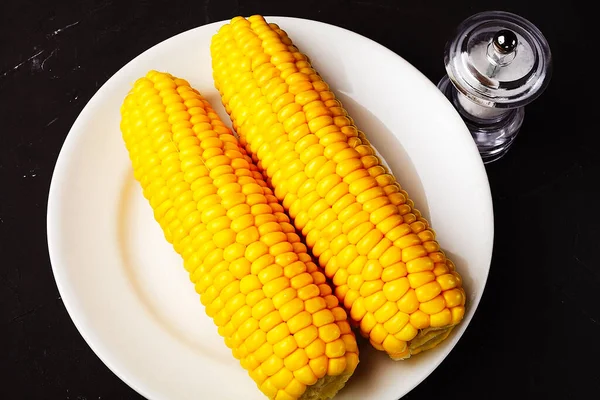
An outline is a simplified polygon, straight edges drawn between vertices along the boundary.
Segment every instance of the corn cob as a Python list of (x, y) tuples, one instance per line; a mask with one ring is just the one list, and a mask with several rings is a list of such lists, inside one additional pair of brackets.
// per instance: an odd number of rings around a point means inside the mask
[(386, 351), (393, 359), (404, 359), (435, 346), (446, 338), (452, 329), (464, 316), (465, 295), (459, 275), (436, 241), (434, 233), (408, 196), (377, 156), (375, 150), (310, 63), (309, 59), (297, 49), (284, 31), (275, 24), (267, 24), (261, 15), (247, 18), (237, 17), (220, 29), (211, 42), (215, 86), (221, 93), (222, 101), (243, 144), (266, 176), (269, 183), (329, 278), (333, 280), (336, 295), (349, 312), (354, 323), (376, 349)]
[(166, 238), (181, 256), (209, 317), (213, 319), (226, 344), (265, 395), (275, 400), (324, 399), (332, 397), (345, 383), (358, 364), (358, 348), (345, 312), (322, 273), (312, 260), (283, 209), (244, 149), (220, 120), (207, 101), (185, 81), (164, 73), (150, 71), (147, 76), (136, 81), (123, 103), (121, 131), (132, 162), (135, 177), (140, 183)]

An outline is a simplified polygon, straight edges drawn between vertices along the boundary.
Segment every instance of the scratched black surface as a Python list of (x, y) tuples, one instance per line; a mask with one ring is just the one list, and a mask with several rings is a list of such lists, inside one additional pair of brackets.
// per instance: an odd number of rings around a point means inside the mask
[(442, 47), (456, 25), (470, 14), (495, 7), (515, 12), (533, 21), (548, 37), (555, 59), (554, 76), (548, 91), (528, 108), (523, 130), (514, 147), (503, 160), (487, 167), (495, 205), (496, 240), (491, 272), (482, 302), (467, 332), (449, 357), (407, 399), (432, 398), (437, 395), (466, 399), (504, 399), (520, 392), (535, 398), (579, 399), (600, 392), (597, 361), (600, 357), (600, 273), (598, 243), (600, 215), (596, 193), (600, 169), (597, 125), (592, 121), (598, 110), (591, 108), (595, 74), (589, 55), (593, 48), (590, 13), (583, 4), (510, 1), (492, 4), (486, 2), (315, 1), (292, 2), (239, 0), (189, 1), (1, 1), (0, 8), (0, 398), (31, 399), (131, 399), (141, 398), (107, 369), (85, 343), (70, 320), (55, 285), (47, 253), (45, 217), (49, 184), (59, 150), (75, 118), (99, 87), (126, 62), (153, 45), (173, 35), (202, 24), (242, 14), (286, 15), (315, 19), (348, 28), (373, 39), (397, 52), (435, 82), (443, 74)]

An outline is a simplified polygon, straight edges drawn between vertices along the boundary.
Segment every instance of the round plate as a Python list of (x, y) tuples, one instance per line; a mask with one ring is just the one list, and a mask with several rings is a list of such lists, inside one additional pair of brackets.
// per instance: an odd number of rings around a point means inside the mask
[[(48, 242), (55, 278), (67, 310), (84, 339), (107, 366), (131, 387), (149, 399), (234, 399), (261, 400), (265, 398), (226, 347), (204, 310), (182, 265), (182, 261), (166, 241), (134, 177), (119, 128), (120, 106), (132, 83), (151, 69), (166, 71), (190, 81), (219, 111), (224, 121), (229, 121), (213, 84), (209, 43), (223, 21), (190, 30), (159, 44), (134, 59), (114, 75), (87, 104), (70, 131), (56, 165), (50, 191), (48, 210)], [(360, 399), (394, 400), (402, 396), (427, 377), (452, 349), (471, 320), (483, 292), (491, 258), (493, 238), (493, 213), (489, 187), (482, 161), (465, 125), (441, 92), (418, 71), (393, 52), (353, 32), (319, 22), (290, 18), (267, 18), (284, 28), (302, 51), (310, 56), (315, 66), (343, 102), (350, 114), (390, 165), (392, 170), (437, 232), (441, 244), (457, 265), (467, 290), (468, 306), (464, 321), (441, 346), (404, 362), (395, 362), (362, 342), (359, 368), (335, 400)]]

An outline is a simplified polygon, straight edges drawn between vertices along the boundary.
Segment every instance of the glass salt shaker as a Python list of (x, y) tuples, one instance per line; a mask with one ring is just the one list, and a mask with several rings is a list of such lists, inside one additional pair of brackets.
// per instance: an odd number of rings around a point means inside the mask
[(498, 11), (491, 11), (476, 14), (462, 22), (458, 28), (455, 38), (447, 43), (445, 51), (445, 63), (447, 74), (439, 83), (438, 87), (452, 103), (464, 120), (474, 139), (485, 164), (499, 159), (508, 151), (518, 133), (524, 119), (524, 106), (538, 97), (546, 87), (551, 75), (551, 54), (549, 46), (543, 35), (531, 22), (515, 14)]

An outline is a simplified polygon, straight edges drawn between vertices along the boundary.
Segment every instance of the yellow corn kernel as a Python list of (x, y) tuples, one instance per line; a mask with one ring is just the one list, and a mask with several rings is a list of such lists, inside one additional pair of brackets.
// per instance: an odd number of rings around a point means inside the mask
[(260, 390), (266, 395), (270, 398), (275, 398), (276, 394), (277, 395), (278, 391), (277, 387), (272, 383), (270, 379), (266, 379), (260, 386)]
[[(246, 294), (247, 294), (256, 290), (262, 288), (262, 284), (256, 275), (245, 275), (240, 282), (240, 292)], [(229, 268), (231, 271), (231, 266)]]
[(302, 300), (308, 300), (318, 296), (320, 292), (318, 286), (314, 284), (309, 284), (298, 290), (298, 298)]
[(343, 339), (340, 338), (326, 344), (325, 350), (325, 354), (331, 359), (332, 358), (342, 357), (344, 355), (346, 351), (346, 347), (345, 343)]
[(399, 311), (387, 321), (383, 325), (386, 331), (391, 334), (395, 334), (399, 332), (409, 321), (409, 314)]
[(325, 342), (321, 339), (319, 338), (315, 338), (305, 349), (307, 355), (308, 355), (309, 359), (314, 359), (319, 357), (325, 354), (326, 346)]
[(459, 306), (451, 308), (452, 320), (452, 324), (454, 325), (458, 323), (462, 320), (464, 316), (465, 310), (464, 306)]
[(414, 338), (418, 333), (418, 330), (413, 326), (409, 323), (407, 323), (398, 333), (394, 335), (395, 338), (402, 341), (408, 342)]
[(416, 234), (407, 234), (398, 239), (394, 241), (394, 245), (400, 248), (400, 249), (404, 249), (408, 248), (412, 246), (421, 245), (422, 242)]
[[(340, 268), (344, 268), (348, 267), (351, 263), (359, 257), (358, 253), (355, 246), (347, 245), (337, 256), (337, 261), (340, 267)], [(366, 259), (366, 257), (362, 256), (363, 257)]]
[(445, 326), (450, 325), (452, 321), (452, 317), (450, 309), (446, 308), (443, 309), (443, 310), (437, 313), (430, 315), (430, 326), (433, 327), (441, 327)]
[(265, 268), (258, 273), (258, 277), (263, 285), (279, 277), (283, 276), (283, 268), (278, 265), (274, 264)]
[(386, 239), (392, 242), (387, 236), (390, 231), (395, 228), (399, 226), (403, 223), (403, 217), (397, 214), (393, 214), (376, 224), (376, 228), (386, 235)]
[(379, 260), (382, 266), (386, 268), (401, 261), (402, 261), (402, 250), (394, 246), (387, 249)]
[(392, 357), (397, 357), (406, 351), (407, 345), (405, 341), (399, 340), (392, 335), (388, 335), (382, 343), (384, 350)]
[(443, 310), (446, 305), (443, 295), (438, 295), (433, 299), (429, 301), (420, 304), (419, 307), (420, 310), (431, 316), (432, 315), (438, 313)]
[(356, 290), (359, 291), (361, 287), (361, 285), (365, 282), (362, 276), (357, 274), (358, 275), (353, 275), (349, 277), (347, 283), (350, 289)]
[(352, 328), (351, 330), (350, 324), (347, 320), (343, 320), (341, 321), (336, 321), (336, 325), (337, 325), (340, 331), (340, 335), (344, 335), (347, 334), (352, 333)]
[(378, 280), (381, 278), (383, 272), (383, 268), (379, 261), (375, 260), (368, 260), (363, 268), (362, 275), (365, 281), (369, 281)]
[(341, 357), (337, 358), (329, 359), (328, 365), (327, 374), (331, 376), (336, 376), (342, 374), (346, 369), (347, 365), (347, 361), (345, 357)]
[(262, 256), (268, 254), (269, 250), (268, 245), (258, 241), (251, 244), (246, 247), (245, 257), (251, 262), (258, 260)]
[(340, 253), (340, 251), (344, 249), (349, 243), (345, 234), (341, 234), (331, 240), (330, 244), (330, 248), (333, 254), (336, 255)]
[(338, 269), (336, 273), (334, 274), (333, 279), (333, 283), (335, 286), (339, 286), (343, 285), (347, 283), (349, 274), (348, 273), (346, 269)]
[[(225, 325), (218, 328), (218, 334), (224, 337), (228, 337), (232, 336), (235, 332), (235, 331), (245, 320), (235, 326), (231, 321)], [(233, 316), (232, 319), (233, 321)]]
[(414, 289), (418, 288), (430, 282), (435, 281), (435, 275), (430, 271), (426, 271), (422, 272), (414, 273), (408, 275), (408, 279), (410, 283), (410, 286)]
[(319, 333), (318, 329), (314, 325), (310, 325), (302, 329), (294, 334), (294, 337), (297, 343), (300, 348), (306, 348), (310, 344), (318, 337)]
[(280, 307), (279, 311), (281, 316), (283, 320), (288, 322), (294, 317), (304, 310), (304, 303), (300, 298), (295, 298)]
[(373, 313), (375, 312), (386, 303), (387, 300), (385, 294), (381, 291), (365, 298), (365, 307), (369, 312)]
[(453, 271), (452, 274), (453, 274), (455, 278), (457, 283), (457, 287), (462, 287), (462, 279), (460, 275), (455, 271)]
[[(284, 390), (284, 392), (295, 398), (298, 398), (302, 396), (306, 390), (306, 385), (302, 383), (298, 380), (294, 378), (288, 385)], [(303, 366), (307, 364), (306, 362)]]
[(348, 241), (352, 244), (356, 244), (371, 231), (376, 228), (371, 222), (367, 221), (362, 223), (348, 232)]
[(296, 400), (297, 397), (294, 397), (294, 396), (287, 393), (286, 390), (280, 390), (282, 389), (278, 390), (275, 400)]
[(406, 263), (417, 258), (426, 256), (428, 254), (425, 248), (421, 245), (413, 245), (402, 250), (402, 261)]
[(310, 273), (313, 278), (314, 283), (318, 285), (324, 284), (326, 282), (326, 278), (324, 274), (322, 272), (318, 271), (316, 265), (312, 263), (307, 264), (310, 266), (312, 264), (313, 267), (314, 265), (314, 271)]
[(301, 273), (297, 275), (290, 279), (290, 283), (291, 287), (297, 290), (298, 290), (312, 283), (313, 283), (313, 278), (310, 274), (306, 272), (307, 273)]
[[(370, 214), (370, 221), (375, 225), (376, 225), (393, 215), (394, 215), (399, 211), (394, 204), (388, 204), (378, 209)], [(393, 241), (391, 238), (394, 236), (391, 231), (385, 236), (389, 239)]]
[(352, 260), (347, 266), (348, 273), (351, 275), (355, 275), (362, 274), (363, 269), (366, 264), (367, 260), (367, 257), (361, 256), (360, 256)]
[(310, 366), (311, 365), (307, 365), (295, 371), (294, 372), (294, 377), (301, 383), (307, 386), (310, 386), (315, 384), (318, 379), (316, 375), (313, 372)]
[(267, 332), (267, 341), (272, 345), (276, 344), (285, 338), (290, 334), (287, 324), (282, 322), (278, 325)]
[(451, 260), (447, 259), (446, 262), (446, 264), (450, 270), (451, 272), (452, 270), (452, 272), (456, 270), (456, 268), (454, 264)]
[(275, 308), (280, 309), (289, 302), (297, 298), (297, 292), (294, 288), (288, 287), (277, 294), (272, 298), (273, 304)]
[(409, 273), (414, 273), (426, 271), (432, 271), (434, 268), (434, 264), (430, 257), (422, 257), (410, 261), (406, 263), (406, 268)]
[(443, 252), (441, 251), (436, 251), (438, 252), (429, 253), (429, 257), (437, 264), (438, 263), (443, 263), (445, 264), (447, 260)]
[(388, 266), (384, 268), (382, 273), (381, 278), (384, 282), (389, 282), (398, 279), (407, 275), (407, 271), (406, 264), (401, 262), (396, 263)]
[[(388, 232), (386, 233), (386, 237), (393, 242), (404, 236), (408, 234), (412, 231), (410, 227), (406, 222), (401, 224), (395, 227)], [(404, 218), (403, 217), (403, 222), (404, 222)]]
[(328, 362), (328, 358), (324, 355), (322, 355), (309, 361), (309, 365), (312, 371), (315, 375), (317, 378), (321, 378), (327, 374)]
[(334, 317), (330, 310), (328, 309), (324, 309), (322, 310), (317, 312), (313, 314), (313, 323), (316, 327), (320, 327), (326, 325), (335, 321)]
[(362, 334), (364, 335), (368, 335), (373, 328), (374, 328), (377, 323), (377, 322), (372, 312), (367, 312), (363, 317), (361, 321), (360, 322), (360, 329)]
[(463, 304), (464, 298), (463, 292), (459, 289), (454, 288), (456, 289), (445, 290), (442, 294), (445, 301), (446, 307), (452, 308)]
[(244, 359), (242, 361), (242, 367), (249, 371), (252, 371), (260, 366), (260, 363), (255, 359), (253, 355), (249, 355)]
[[(312, 324), (312, 315), (306, 311), (302, 311), (287, 321), (290, 333), (294, 334), (307, 327)], [(304, 308), (304, 303), (303, 306)]]
[(283, 366), (283, 360), (275, 355), (276, 354), (273, 354), (261, 364), (261, 367), (264, 373), (268, 376), (272, 376), (280, 370)]
[[(368, 252), (367, 256), (369, 260), (370, 259), (380, 259), (387, 250), (392, 246), (392, 242), (388, 239), (384, 237)], [(381, 232), (378, 227), (377, 229), (380, 233)]]
[[(281, 368), (278, 372), (273, 375), (270, 379), (271, 382), (276, 388), (281, 389), (285, 388), (292, 380), (294, 377), (292, 372), (285, 368)], [(281, 393), (281, 390), (278, 392)]]
[(344, 286), (338, 286), (336, 289), (336, 294), (339, 298), (343, 298), (344, 300), (344, 306), (349, 309), (350, 309), (355, 301), (360, 297), (360, 293), (354, 290), (350, 289), (348, 289), (344, 296), (341, 290), (345, 290), (346, 285)]
[(345, 350), (347, 355), (349, 352), (358, 353), (358, 348), (355, 337), (353, 335), (349, 334), (343, 334), (341, 337), (345, 345)]
[(276, 356), (283, 359), (289, 355), (298, 348), (295, 340), (293, 336), (288, 336), (277, 343), (273, 345), (273, 351)]
[(433, 271), (436, 277), (438, 277), (449, 273), (450, 271), (445, 262), (438, 262), (436, 263)]
[(305, 310), (312, 314), (314, 314), (319, 311), (326, 308), (326, 304), (325, 300), (321, 297), (315, 297), (305, 301)]
[(408, 278), (402, 277), (403, 278), (396, 279), (385, 283), (383, 287), (383, 292), (386, 297), (389, 301), (396, 301), (400, 300), (410, 288), (410, 284)]
[(423, 246), (427, 252), (428, 253), (432, 253), (437, 252), (441, 249), (440, 248), (439, 244), (435, 241), (427, 241), (423, 243)]
[(367, 312), (367, 310), (364, 304), (364, 298), (359, 298), (353, 303), (350, 314), (353, 320), (358, 321), (360, 321), (364, 316)]
[(410, 315), (410, 324), (414, 326), (417, 329), (424, 329), (430, 326), (430, 320), (429, 315), (425, 313), (420, 310), (417, 310)]
[(410, 314), (419, 309), (419, 302), (416, 296), (415, 290), (411, 288), (404, 295), (399, 301), (398, 299), (397, 305), (399, 310), (405, 313)]
[(250, 373), (251, 378), (260, 386), (269, 377), (261, 370), (263, 369), (259, 366), (252, 371)]
[(358, 355), (358, 353), (354, 352), (348, 352), (345, 354), (346, 362), (346, 368), (344, 372), (349, 373), (350, 373), (354, 372), (359, 362)]
[(370, 340), (376, 343), (381, 344), (388, 334), (386, 330), (382, 324), (378, 323), (374, 327), (369, 334)]
[(255, 351), (266, 342), (266, 334), (261, 330), (257, 330), (249, 336), (244, 342), (248, 351), (250, 352), (254, 352)]
[[(248, 260), (251, 264), (251, 272), (253, 275), (257, 275), (265, 268), (275, 263), (275, 257), (269, 254), (265, 253), (253, 261)], [(258, 241), (254, 243), (259, 243)]]
[[(293, 282), (293, 278), (301, 274), (306, 271), (306, 265), (305, 263), (301, 261), (297, 261), (285, 266), (284, 269), (284, 276), (288, 277), (291, 281), (290, 282), (291, 284)], [(276, 261), (280, 266), (281, 264), (277, 262), (277, 258)], [(292, 284), (292, 287), (297, 288)]]
[(235, 242), (236, 236), (236, 235), (234, 231), (230, 229), (226, 229), (215, 234), (213, 240), (216, 245), (220, 248), (224, 249), (225, 248), (229, 245)]
[[(247, 259), (243, 258), (239, 258), (239, 259), (232, 261), (229, 266), (229, 271), (233, 274), (236, 279), (243, 280), (243, 279), (255, 275), (250, 275), (251, 269), (251, 263)], [(250, 293), (248, 292), (242, 292), (243, 293)], [(241, 285), (240, 288), (241, 291)]]
[(298, 348), (287, 356), (284, 361), (284, 366), (293, 372), (307, 365), (309, 358), (305, 349)]
[(388, 301), (384, 305), (374, 312), (374, 316), (378, 323), (382, 324), (386, 322), (393, 316), (398, 312), (398, 308), (396, 302)]
[(384, 286), (384, 282), (381, 280), (375, 280), (373, 281), (365, 282), (362, 284), (359, 292), (362, 297), (366, 298), (378, 292), (382, 291)]
[(332, 323), (318, 328), (319, 336), (325, 343), (328, 343), (334, 340), (335, 340), (341, 336), (341, 332), (339, 326), (334, 323)]
[(383, 235), (378, 229), (374, 228), (361, 239), (359, 241), (356, 246), (357, 250), (360, 255), (366, 255), (383, 239)]
[(442, 289), (439, 283), (435, 281), (423, 285), (415, 289), (415, 293), (419, 302), (423, 303), (428, 301), (432, 299), (441, 293)]
[(258, 303), (260, 301), (266, 297), (264, 293), (261, 288), (258, 288), (247, 295), (246, 300), (246, 304), (252, 307)]
[(334, 315), (335, 321), (340, 323), (343, 322), (347, 323), (347, 315), (346, 311), (342, 308), (340, 307), (336, 307), (331, 310), (333, 315)]
[(282, 276), (267, 283), (263, 286), (263, 291), (267, 297), (272, 298), (286, 288), (290, 287), (290, 281), (286, 276)]
[(448, 273), (443, 275), (437, 276), (436, 280), (440, 286), (444, 291), (455, 288), (458, 286), (458, 280), (457, 280), (455, 275)]

